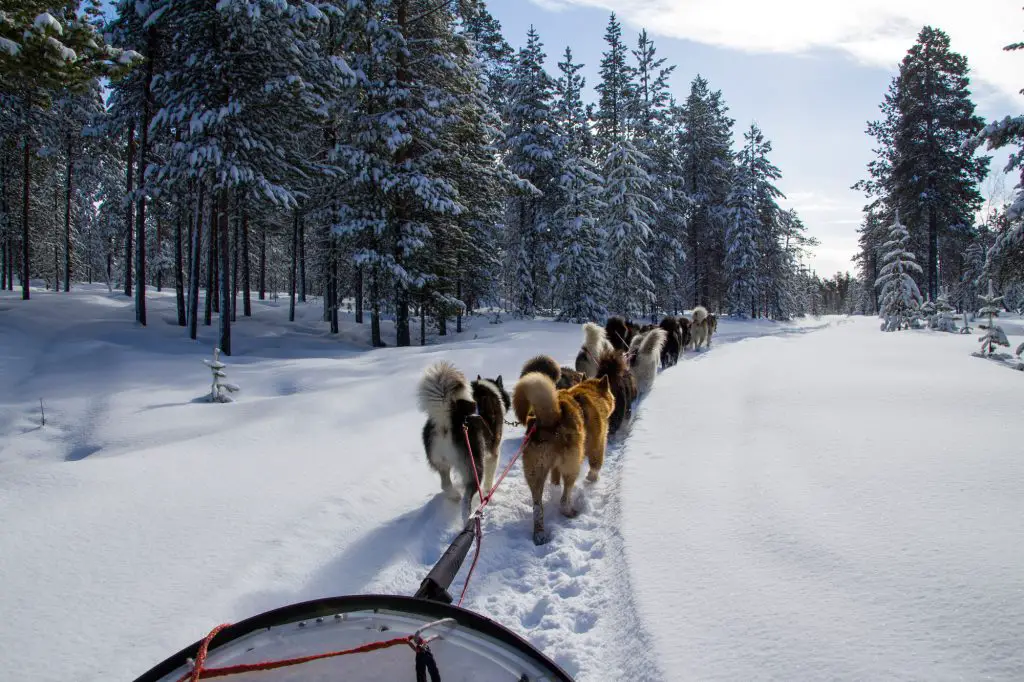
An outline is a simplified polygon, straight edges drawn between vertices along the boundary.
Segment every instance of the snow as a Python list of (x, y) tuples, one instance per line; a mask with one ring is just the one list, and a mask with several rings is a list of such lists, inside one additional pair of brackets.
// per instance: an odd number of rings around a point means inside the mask
[[(557, 513), (557, 491), (547, 492), (546, 513), (554, 539), (540, 548), (531, 543), (529, 494), (516, 465), (486, 512), (483, 551), (464, 604), (526, 637), (580, 680), (906, 678), (1019, 678), (1024, 666), (1010, 640), (1024, 622), (1020, 599), (1022, 554), (1013, 531), (1022, 511), (1016, 483), (1023, 472), (1009, 445), (1022, 439), (1012, 401), (1022, 375), (969, 356), (973, 338), (925, 331), (879, 334), (874, 318), (844, 325), (830, 318), (786, 324), (722, 319), (711, 351), (687, 354), (680, 364), (662, 373), (638, 409), (632, 432), (611, 444), (600, 482), (579, 486), (579, 517), (567, 521)], [(579, 326), (540, 320), (489, 324), (490, 316), (471, 318), (464, 334), (432, 339), (428, 347), (368, 349), (369, 323), (359, 327), (346, 312), (339, 337), (325, 333), (318, 299), (297, 307), (297, 323), (286, 323), (288, 300), (254, 301), (254, 319), (239, 319), (233, 330), (235, 355), (221, 358), (240, 391), (232, 404), (207, 403), (216, 323), (192, 343), (175, 323), (172, 294), (150, 292), (150, 327), (135, 326), (129, 298), (84, 286), (70, 295), (38, 290), (30, 303), (0, 292), (0, 541), (0, 638), (11, 679), (95, 681), (132, 678), (217, 625), (302, 599), (366, 592), (411, 594), (461, 526), (458, 505), (445, 500), (423, 456), (414, 386), (425, 366), (448, 358), (470, 377), (503, 375), (510, 390), (523, 361), (540, 351), (571, 364), (582, 338)], [(521, 447), (522, 428), (507, 429), (503, 463)], [(1003, 326), (1019, 343), (1024, 325), (1012, 315)], [(385, 340), (393, 346), (394, 326), (384, 322)], [(39, 426), (39, 397), (45, 404), (46, 426)]]
[[(679, 372), (665, 372), (643, 405), (623, 456), (623, 533), (641, 620), (662, 625), (651, 629), (658, 658), (671, 679), (932, 680), (973, 679), (1010, 680), (1024, 677), (1024, 652), (1018, 636), (1024, 626), (1024, 550), (1020, 542), (1024, 438), (1020, 410), (1021, 375), (971, 357), (974, 338), (928, 331), (879, 334), (876, 318), (859, 318), (812, 335), (778, 335), (717, 348)], [(1024, 334), (1018, 319), (1008, 333)]]
[(19, 45), (13, 41), (4, 37), (0, 37), (0, 51), (4, 52), (13, 57), (18, 55), (21, 49)]
[(63, 29), (61, 24), (48, 12), (45, 12), (38, 15), (34, 20), (33, 25), (37, 30), (42, 31), (49, 29), (59, 35), (63, 35)]

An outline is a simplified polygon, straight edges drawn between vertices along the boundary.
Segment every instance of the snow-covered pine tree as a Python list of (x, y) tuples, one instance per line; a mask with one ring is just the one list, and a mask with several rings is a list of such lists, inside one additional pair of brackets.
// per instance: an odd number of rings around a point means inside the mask
[(927, 294), (924, 301), (921, 305), (919, 311), (929, 329), (933, 329), (937, 328), (937, 308), (935, 304)]
[(646, 169), (650, 159), (634, 147), (630, 140), (624, 139), (614, 144), (608, 149), (603, 170), (605, 185), (602, 199), (605, 205), (602, 218), (602, 227), (607, 236), (608, 278), (615, 283), (610, 294), (610, 312), (627, 316), (638, 317), (651, 312), (656, 301), (650, 267), (650, 247), (652, 240), (651, 215), (658, 206), (650, 199), (651, 181)]
[[(953, 285), (961, 278), (957, 263), (971, 236), (968, 229), (982, 201), (978, 186), (988, 172), (988, 157), (976, 157), (968, 143), (983, 127), (983, 120), (976, 115), (969, 88), (970, 82), (967, 58), (951, 50), (949, 35), (931, 26), (925, 26), (901, 63), (898, 76), (893, 79), (882, 106), (882, 119), (869, 125), (869, 131), (878, 141), (878, 158), (868, 166), (870, 180), (854, 185), (891, 206), (899, 206), (913, 228), (909, 248), (923, 254), (928, 294), (935, 300), (940, 284)], [(939, 282), (939, 260), (943, 263), (943, 282)]]
[(227, 378), (225, 371), (226, 365), (220, 361), (221, 348), (215, 348), (212, 361), (204, 359), (203, 362), (211, 369), (212, 375), (210, 402), (221, 403), (229, 403), (234, 401), (230, 394), (240, 391), (240, 388), (235, 384), (223, 380)]
[(297, 133), (310, 126), (322, 127), (326, 124), (327, 103), (351, 73), (342, 59), (325, 54), (315, 36), (328, 17), (310, 3), (291, 5), (268, 0), (223, 0), (214, 5), (196, 0), (158, 0), (151, 8), (145, 23), (162, 31), (174, 47), (163, 72), (153, 82), (153, 94), (160, 106), (153, 117), (151, 129), (172, 131), (179, 138), (164, 158), (155, 161), (155, 182), (182, 188), (189, 179), (205, 184), (216, 221), (216, 248), (220, 298), (220, 349), (227, 355), (231, 355), (231, 216), (233, 202), (249, 203), (264, 200), (275, 206), (293, 207), (297, 205), (292, 179), (308, 169), (295, 142)]
[(580, 73), (584, 65), (574, 63), (571, 49), (567, 47), (562, 61), (558, 63), (560, 75), (556, 82), (556, 97), (553, 107), (558, 133), (556, 160), (558, 183), (554, 192), (556, 208), (552, 220), (553, 230), (556, 235), (558, 254), (554, 275), (559, 318), (579, 323), (604, 319), (607, 311), (605, 304), (606, 284), (604, 277), (604, 236), (596, 219), (603, 206), (601, 202), (602, 180), (587, 153), (591, 146), (590, 131), (582, 95), (586, 80)]
[(512, 286), (516, 313), (527, 316), (534, 315), (543, 295), (549, 288), (550, 247), (547, 238), (553, 206), (547, 193), (554, 188), (555, 173), (556, 133), (551, 108), (554, 84), (544, 69), (545, 54), (538, 32), (531, 26), (527, 38), (527, 45), (519, 50), (517, 61), (509, 85), (508, 105), (505, 114), (504, 162), (510, 171), (521, 179), (511, 199), (508, 214), (509, 253), (515, 269)]
[(921, 294), (912, 274), (922, 272), (921, 266), (916, 262), (916, 257), (909, 249), (910, 235), (906, 227), (900, 221), (899, 213), (897, 209), (890, 231), (890, 238), (884, 245), (883, 265), (874, 286), (881, 288), (879, 316), (883, 318), (882, 331), (895, 331), (910, 328), (921, 302)]
[(979, 316), (987, 316), (988, 320), (987, 325), (984, 326), (985, 332), (979, 339), (981, 344), (980, 355), (985, 356), (993, 354), (999, 346), (1009, 347), (1009, 342), (1004, 331), (1001, 326), (995, 324), (994, 319), (1000, 315), (1000, 303), (1004, 297), (995, 295), (992, 280), (988, 281), (988, 294), (978, 296), (984, 304), (978, 311)]
[(445, 318), (455, 313), (458, 332), (462, 330), (462, 311), (475, 301), (494, 298), (498, 291), (495, 285), (500, 266), (501, 249), (497, 227), (501, 221), (508, 193), (519, 181), (499, 160), (498, 146), (501, 141), (501, 119), (494, 105), (499, 100), (491, 95), (488, 84), (496, 79), (488, 67), (491, 51), (481, 51), (481, 45), (471, 31), (458, 33), (459, 38), (465, 38), (471, 49), (455, 50), (452, 56), (456, 63), (451, 84), (452, 93), (457, 96), (457, 110), (439, 145), (443, 143), (444, 159), (439, 166), (444, 177), (450, 177), (466, 210), (431, 229), (434, 234), (429, 251), (431, 279), (427, 280), (425, 292), (431, 297), (441, 333), (446, 331)]
[(688, 288), (692, 305), (711, 304), (712, 290), (722, 278), (719, 266), (724, 258), (724, 237), (727, 212), (727, 200), (731, 187), (733, 162), (732, 141), (733, 119), (727, 115), (728, 109), (722, 98), (721, 91), (710, 91), (707, 79), (697, 76), (692, 83), (690, 93), (678, 114), (679, 121), (675, 127), (679, 131), (676, 143), (683, 163), (682, 183), (687, 204), (686, 228), (688, 239), (687, 257), (690, 272)]
[(731, 191), (727, 201), (728, 219), (725, 240), (726, 245), (725, 272), (729, 284), (727, 294), (728, 308), (731, 313), (740, 317), (755, 316), (757, 312), (759, 255), (758, 248), (758, 237), (761, 227), (757, 209), (757, 195), (756, 180), (751, 171), (746, 148), (740, 155), (740, 164), (736, 169)]
[[(994, 242), (987, 255), (987, 270), (991, 272), (995, 271), (999, 263), (1006, 260), (1014, 261), (1017, 271), (1015, 279), (1020, 279), (1020, 272), (1024, 270), (1021, 255), (1024, 251), (1024, 114), (1011, 116), (1007, 115), (1003, 119), (989, 123), (973, 140), (975, 146), (986, 144), (987, 149), (1000, 149), (1010, 146), (1017, 148), (1010, 156), (1004, 171), (1008, 173), (1015, 173), (1019, 179), (1013, 199), (1005, 212), (1005, 223), (997, 233)], [(1013, 51), (1024, 50), (1024, 42), (1016, 42), (1004, 47), (1004, 51)]]
[(948, 293), (944, 290), (939, 296), (935, 304), (936, 312), (935, 330), (946, 332), (956, 332), (954, 308), (949, 304)]
[(605, 153), (615, 144), (626, 138), (631, 115), (635, 112), (634, 68), (627, 63), (629, 50), (622, 38), (622, 27), (613, 12), (610, 16), (605, 35), (607, 50), (603, 52), (599, 70), (602, 81), (595, 87), (600, 99), (594, 117), (594, 125), (598, 150)]
[(0, 14), (0, 94), (4, 108), (19, 112), (10, 122), (14, 124), (13, 139), (19, 139), (22, 152), (20, 162), (22, 187), (21, 226), (21, 262), (22, 298), (28, 301), (30, 294), (32, 236), (31, 231), (32, 163), (52, 122), (49, 107), (55, 95), (87, 89), (101, 75), (116, 76), (135, 61), (138, 55), (109, 46), (96, 25), (97, 12), (89, 10), (93, 3), (69, 2), (56, 9), (38, 0), (8, 0)]
[(652, 237), (650, 246), (651, 270), (657, 298), (656, 307), (666, 311), (675, 311), (682, 308), (682, 281), (686, 256), (684, 247), (686, 201), (682, 186), (681, 159), (673, 145), (665, 143), (671, 139), (674, 103), (669, 92), (669, 79), (676, 66), (665, 66), (666, 58), (658, 58), (656, 47), (645, 30), (641, 30), (636, 48), (631, 51), (636, 63), (633, 69), (631, 131), (633, 143), (651, 159), (647, 171), (651, 178), (651, 198), (656, 204), (651, 217)]

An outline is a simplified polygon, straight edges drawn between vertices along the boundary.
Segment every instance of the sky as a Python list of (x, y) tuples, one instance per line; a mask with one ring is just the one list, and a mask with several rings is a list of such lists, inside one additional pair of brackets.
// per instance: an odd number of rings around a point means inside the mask
[[(504, 35), (515, 48), (523, 44), (528, 27), (536, 26), (548, 54), (547, 68), (553, 72), (567, 45), (572, 47), (576, 62), (584, 62), (588, 87), (595, 86), (609, 12), (616, 11), (631, 47), (640, 28), (646, 28), (663, 57), (676, 66), (670, 88), (678, 100), (684, 100), (697, 73), (708, 79), (711, 87), (722, 91), (734, 120), (738, 143), (751, 122), (756, 122), (773, 144), (772, 160), (784, 174), (778, 185), (786, 196), (783, 206), (795, 208), (820, 244), (807, 264), (822, 276), (855, 269), (850, 259), (855, 252), (864, 196), (849, 187), (866, 175), (866, 165), (872, 158), (873, 139), (865, 134), (866, 123), (879, 117), (879, 106), (902, 57), (913, 44), (920, 28), (928, 23), (949, 33), (954, 51), (966, 55), (972, 68), (972, 86), (978, 114), (989, 120), (1024, 111), (1024, 52), (1003, 52), (1002, 46), (1024, 39), (1022, 3), (1009, 0), (975, 0), (969, 4), (948, 0), (848, 0), (842, 4), (826, 0), (506, 0), (488, 0), (488, 9), (502, 24)], [(996, 152), (992, 170), (1001, 170), (1007, 155)]]

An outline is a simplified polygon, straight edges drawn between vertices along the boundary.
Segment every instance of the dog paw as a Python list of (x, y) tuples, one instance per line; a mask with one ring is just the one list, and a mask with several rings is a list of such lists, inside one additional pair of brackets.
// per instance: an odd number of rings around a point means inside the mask
[(578, 516), (579, 512), (578, 510), (572, 507), (564, 507), (560, 509), (563, 516), (567, 518), (574, 518)]
[(591, 483), (599, 481), (600, 474), (599, 470), (590, 470), (586, 476), (586, 480)]
[(549, 532), (545, 531), (534, 531), (533, 536), (533, 541), (536, 546), (540, 546), (546, 544), (550, 541), (551, 537)]
[(447, 499), (456, 502), (460, 501), (462, 499), (462, 495), (460, 491), (454, 488), (450, 488), (443, 491)]

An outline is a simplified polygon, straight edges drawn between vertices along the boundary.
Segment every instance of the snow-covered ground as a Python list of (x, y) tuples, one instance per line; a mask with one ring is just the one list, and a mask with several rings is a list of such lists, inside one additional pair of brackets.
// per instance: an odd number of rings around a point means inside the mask
[[(611, 447), (601, 482), (582, 486), (584, 514), (567, 521), (557, 513), (557, 494), (548, 493), (553, 542), (537, 548), (530, 541), (528, 493), (516, 466), (487, 513), (482, 555), (465, 604), (527, 637), (581, 681), (620, 679), (1020, 678), (1024, 556), (1010, 534), (1021, 517), (1021, 477), (1020, 374), (969, 356), (974, 338), (926, 333), (879, 334), (876, 320), (823, 319), (787, 324), (723, 321), (712, 352), (693, 354), (665, 373), (639, 407), (632, 433)], [(366, 331), (346, 322), (341, 339), (324, 333), (317, 302), (301, 307), (297, 325), (286, 323), (287, 301), (257, 303), (254, 320), (239, 320), (227, 374), (242, 390), (235, 405), (204, 404), (215, 327), (190, 342), (174, 324), (172, 297), (154, 297), (148, 330), (133, 326), (130, 301), (95, 288), (69, 295), (38, 292), (28, 304), (0, 293), (0, 614), (0, 664), (18, 680), (129, 680), (215, 625), (303, 599), (358, 592), (412, 593), (460, 526), (458, 506), (444, 499), (423, 457), (413, 390), (423, 368), (439, 358), (452, 359), (468, 376), (504, 374), (510, 385), (525, 358), (542, 351), (570, 363), (581, 339), (578, 327), (559, 323), (471, 320), (466, 332), (422, 348), (366, 350)], [(522, 429), (510, 429), (503, 451), (508, 459), (521, 445)], [(1022, 330), (1003, 323), (1015, 346)], [(38, 425), (41, 396), (48, 423)]]
[[(1024, 680), (1024, 492), (1024, 375), (969, 355), (977, 346), (976, 337), (920, 331), (882, 334), (875, 319), (853, 319), (814, 334), (748, 340), (715, 350), (679, 372), (663, 374), (641, 410), (623, 456), (623, 531), (640, 620), (650, 625), (658, 660), (675, 680)], [(1001, 321), (1015, 346), (1024, 340), (1019, 318)], [(674, 447), (665, 447), (668, 434), (674, 433)]]

